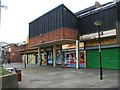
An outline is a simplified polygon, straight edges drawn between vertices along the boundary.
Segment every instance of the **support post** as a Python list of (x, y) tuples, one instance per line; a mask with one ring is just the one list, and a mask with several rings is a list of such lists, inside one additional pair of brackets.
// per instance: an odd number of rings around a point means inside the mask
[(24, 50), (24, 68), (26, 68), (26, 55)]
[(79, 46), (79, 40), (76, 40), (76, 69), (79, 69), (80, 67), (80, 59)]
[(42, 63), (41, 56), (41, 49), (42, 48), (38, 47), (38, 64), (40, 67)]
[(84, 60), (85, 64), (84, 62), (85, 66), (84, 66), (86, 69), (86, 42), (84, 42)]
[(56, 67), (56, 45), (54, 45), (53, 48), (53, 67)]

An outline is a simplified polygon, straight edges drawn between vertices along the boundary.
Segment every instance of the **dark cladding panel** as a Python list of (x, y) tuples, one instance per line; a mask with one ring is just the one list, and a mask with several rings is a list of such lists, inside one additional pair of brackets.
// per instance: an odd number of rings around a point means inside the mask
[(98, 29), (94, 24), (95, 21), (100, 20), (102, 21), (102, 24), (100, 28), (101, 28), (101, 31), (105, 31), (110, 30), (116, 28), (115, 25), (116, 20), (115, 17), (116, 16), (115, 13), (115, 7), (116, 6), (112, 7), (102, 10), (101, 11), (92, 13), (81, 18), (80, 17), (79, 25), (79, 29), (83, 31), (81, 31), (83, 35), (84, 34), (87, 34), (94, 33), (98, 31)]
[(32, 25), (29, 24), (29, 38), (32, 37), (32, 33), (31, 33), (33, 29), (32, 30)]
[(34, 26), (32, 22), (30, 25), (29, 23), (29, 37), (33, 37), (34, 35)]
[(47, 20), (48, 18), (48, 27), (47, 32), (51, 31), (51, 25), (53, 25), (49, 23), (51, 23), (51, 13), (49, 13), (48, 16)]
[(110, 12), (109, 14), (109, 10), (105, 10), (104, 15), (104, 23), (102, 24), (106, 27), (104, 29), (108, 30), (109, 28), (109, 18), (110, 20), (109, 16)]
[(34, 21), (34, 33), (33, 31), (34, 35), (38, 35), (39, 29), (35, 29), (40, 27), (39, 26), (38, 20), (37, 19), (35, 23)]
[(65, 7), (63, 7), (63, 27), (72, 28), (77, 29), (77, 24), (78, 20), (76, 16), (69, 10)]
[[(90, 21), (89, 24), (90, 24), (90, 30), (91, 32), (90, 33), (94, 33), (96, 31), (96, 26), (94, 25), (94, 22), (97, 20), (94, 18), (94, 14), (90, 15), (91, 18), (90, 18)], [(88, 18), (90, 17), (88, 16)], [(88, 33), (89, 33), (89, 32)]]
[(63, 27), (68, 28), (72, 28), (77, 29), (78, 26), (77, 25), (78, 20), (76, 16), (68, 9), (62, 4), (63, 5), (61, 5), (45, 14), (31, 22), (29, 25), (31, 26), (29, 26), (30, 28), (29, 30), (30, 34), (30, 38), (33, 37), (40, 35), (38, 34), (43, 34), (49, 32), (50, 32), (59, 28), (65, 28)]
[[(112, 22), (116, 20), (116, 11), (115, 13), (116, 7), (112, 7), (114, 8), (110, 8), (109, 11), (110, 12), (109, 16), (110, 20), (109, 18), (109, 23), (111, 27), (112, 30), (115, 26), (115, 22)], [(113, 18), (113, 16), (114, 16), (114, 17)]]
[[(102, 30), (104, 30), (105, 26), (104, 24), (106, 23), (104, 23), (105, 17), (103, 17), (105, 13), (102, 11), (100, 12), (99, 13), (100, 17), (99, 18), (101, 19), (99, 19), (102, 23), (101, 27), (99, 28)], [(94, 24), (95, 28), (97, 27), (95, 26)]]
[[(119, 0), (116, 4), (116, 22), (117, 34), (117, 39), (119, 45), (120, 43), (120, 2)], [(120, 56), (120, 53), (119, 54)]]
[(88, 27), (85, 27), (85, 32), (89, 31), (90, 33), (91, 31), (91, 24), (94, 24), (92, 23), (90, 24), (89, 22), (91, 22), (91, 19), (88, 17), (86, 17), (84, 21), (86, 24), (84, 25)]
[(62, 9), (63, 5), (61, 5), (56, 8), (52, 10), (38, 18), (33, 21), (29, 24), (29, 38), (37, 36), (41, 34), (43, 34), (54, 30), (58, 28), (61, 28), (62, 26)]

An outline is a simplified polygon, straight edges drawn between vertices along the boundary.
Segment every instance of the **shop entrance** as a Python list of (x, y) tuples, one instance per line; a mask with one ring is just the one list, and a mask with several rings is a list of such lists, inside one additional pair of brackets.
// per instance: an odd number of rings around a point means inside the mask
[(47, 54), (48, 53), (45, 52), (41, 53), (41, 65), (47, 65)]
[(74, 52), (66, 52), (65, 55), (65, 67), (76, 67), (76, 53)]
[(47, 64), (49, 65), (53, 65), (53, 52), (49, 51), (47, 53), (47, 60), (48, 60)]
[(58, 50), (56, 53), (56, 66), (59, 67), (63, 67), (61, 66), (62, 64), (63, 56), (62, 52)]
[[(65, 67), (76, 67), (76, 52), (74, 51), (70, 51), (72, 52), (65, 52), (64, 56), (65, 58), (64, 57)], [(80, 60), (79, 58), (80, 62), (80, 68), (85, 68), (86, 67), (86, 63), (85, 56), (86, 58), (85, 53), (86, 52), (81, 51), (80, 54)]]

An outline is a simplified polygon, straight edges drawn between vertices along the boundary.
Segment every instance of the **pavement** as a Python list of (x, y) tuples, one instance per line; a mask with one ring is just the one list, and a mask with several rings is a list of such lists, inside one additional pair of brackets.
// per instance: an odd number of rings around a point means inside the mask
[(118, 88), (118, 70), (112, 70), (104, 69), (103, 72), (103, 80), (100, 80), (99, 73), (99, 69), (87, 69), (89, 68), (84, 69), (66, 68), (61, 68), (60, 66), (55, 68), (50, 65), (46, 66), (41, 66), (29, 64), (28, 63), (26, 68), (24, 68), (24, 63), (11, 63), (10, 65), (8, 64), (2, 66), (7, 67), (13, 67), (20, 68), (22, 71), (22, 81), (19, 81), (18, 84), (18, 88)]

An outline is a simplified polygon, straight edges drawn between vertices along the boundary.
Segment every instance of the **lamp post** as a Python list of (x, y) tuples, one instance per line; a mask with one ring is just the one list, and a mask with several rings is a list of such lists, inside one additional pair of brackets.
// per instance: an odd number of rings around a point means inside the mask
[(26, 54), (24, 50), (24, 68), (26, 68)]
[(1, 26), (1, 8), (7, 9), (9, 8), (5, 5), (1, 5), (1, 0), (0, 1), (0, 28)]
[(1, 8), (7, 9), (9, 8), (5, 5), (1, 5), (1, 0), (0, 1), (0, 16), (1, 14)]
[(103, 75), (102, 64), (101, 51), (101, 47), (100, 34), (100, 27), (102, 24), (102, 22), (100, 21), (95, 21), (94, 24), (95, 25), (98, 27), (98, 36), (99, 48), (99, 52), (100, 64), (100, 80), (103, 80)]

